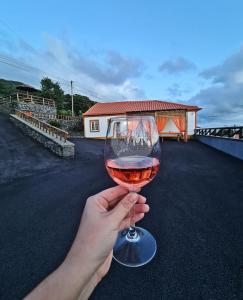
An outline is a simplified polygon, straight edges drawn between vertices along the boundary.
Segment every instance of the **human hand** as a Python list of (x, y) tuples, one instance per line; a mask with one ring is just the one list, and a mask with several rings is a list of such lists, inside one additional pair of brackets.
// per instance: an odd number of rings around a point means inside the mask
[[(65, 260), (60, 266), (25, 297), (26, 300), (43, 300), (47, 299), (60, 300), (64, 300), (77, 299), (84, 300), (88, 299), (93, 290), (98, 283), (109, 270), (112, 258), (112, 250), (119, 231), (140, 220), (144, 217), (144, 213), (149, 212), (149, 206), (145, 204), (146, 200), (143, 196), (139, 195), (135, 192), (129, 193), (128, 189), (118, 186), (108, 189), (88, 198), (81, 220), (79, 229), (73, 244)], [(129, 216), (129, 212), (134, 206), (134, 213), (132, 217)]]
[[(117, 238), (118, 232), (130, 226), (130, 224), (137, 222), (143, 218), (145, 213), (149, 211), (149, 207), (146, 203), (146, 198), (134, 192), (130, 193), (127, 189), (117, 185), (116, 187), (110, 188), (88, 198), (85, 206), (80, 225), (75, 241), (67, 257), (67, 261), (74, 258), (76, 263), (81, 263), (86, 262), (90, 271), (92, 268), (92, 274), (87, 283), (88, 284), (84, 290), (91, 290), (91, 292), (96, 285), (106, 274), (109, 270), (112, 258), (112, 250)], [(134, 205), (134, 214), (130, 217), (129, 212), (133, 207)]]

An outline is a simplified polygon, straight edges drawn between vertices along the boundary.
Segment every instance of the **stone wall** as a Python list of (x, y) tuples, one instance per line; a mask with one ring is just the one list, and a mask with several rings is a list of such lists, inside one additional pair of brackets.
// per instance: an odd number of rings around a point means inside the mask
[(80, 126), (81, 126), (81, 121), (80, 119), (68, 120), (63, 120), (59, 119), (57, 120), (60, 124), (61, 129), (68, 131), (72, 131), (75, 127)]
[(49, 134), (30, 124), (18, 117), (18, 116), (12, 114), (11, 113), (10, 118), (16, 126), (20, 128), (23, 133), (27, 135), (36, 140), (47, 148), (49, 149), (56, 154), (61, 157), (70, 158), (74, 157), (75, 151), (75, 145), (72, 143), (68, 141), (65, 142), (60, 140), (59, 138), (54, 137)]
[(57, 113), (57, 111), (55, 107), (39, 105), (40, 104), (30, 103), (22, 102), (18, 102), (16, 106), (16, 109), (24, 111), (29, 111), (33, 112), (33, 114), (42, 114), (56, 115)]
[(16, 106), (14, 102), (6, 102), (2, 103), (0, 100), (0, 112), (8, 114), (12, 113), (16, 110), (15, 109)]
[(33, 116), (47, 123), (50, 123), (51, 120), (55, 120), (56, 121), (60, 124), (60, 128), (64, 130), (70, 132), (68, 131), (73, 131), (74, 129), (78, 127), (82, 128), (82, 120), (80, 119), (67, 120), (61, 119), (50, 119), (45, 117), (41, 117), (37, 115), (33, 114)]
[(4, 104), (0, 102), (0, 111), (6, 113), (13, 113), (15, 109), (17, 109), (23, 111), (30, 111), (34, 113), (32, 114), (43, 114), (41, 113), (52, 115), (56, 115), (57, 113), (57, 111), (55, 107), (39, 105), (39, 104), (23, 102), (19, 102), (13, 101), (5, 102)]
[(13, 109), (8, 105), (0, 105), (0, 112), (7, 114), (9, 114), (13, 112)]

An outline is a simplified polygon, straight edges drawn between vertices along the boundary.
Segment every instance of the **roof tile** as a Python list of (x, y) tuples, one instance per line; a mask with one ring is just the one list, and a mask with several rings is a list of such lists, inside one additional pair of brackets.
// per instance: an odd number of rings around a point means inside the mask
[(129, 101), (117, 102), (97, 103), (93, 106), (87, 111), (82, 115), (86, 116), (109, 115), (123, 114), (129, 112), (143, 112), (152, 111), (175, 110), (200, 110), (199, 106), (188, 105), (170, 102), (157, 100), (142, 100), (140, 101)]

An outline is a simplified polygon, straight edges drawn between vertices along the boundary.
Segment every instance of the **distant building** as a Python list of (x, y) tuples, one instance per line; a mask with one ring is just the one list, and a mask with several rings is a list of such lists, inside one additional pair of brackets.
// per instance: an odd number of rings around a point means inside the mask
[(109, 119), (116, 116), (135, 115), (149, 115), (154, 116), (157, 124), (159, 135), (162, 137), (168, 137), (183, 138), (186, 140), (192, 136), (197, 125), (197, 113), (200, 109), (198, 106), (188, 105), (170, 102), (155, 100), (151, 100), (147, 101), (129, 101), (119, 102), (97, 103), (83, 114), (84, 122), (84, 134), (86, 138), (105, 138)]

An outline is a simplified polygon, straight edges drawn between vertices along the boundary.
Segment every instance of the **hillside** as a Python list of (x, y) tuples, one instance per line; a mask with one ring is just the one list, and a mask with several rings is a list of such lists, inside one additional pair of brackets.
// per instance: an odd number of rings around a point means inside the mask
[[(62, 100), (61, 98), (60, 100), (60, 92), (59, 94), (55, 93), (55, 91), (53, 95), (53, 89), (50, 88), (52, 94), (47, 96), (42, 94), (42, 90), (35, 92), (35, 94), (43, 97), (52, 98), (57, 102), (57, 100), (61, 101), (62, 103), (62, 109), (63, 107), (61, 114), (70, 113), (71, 105), (71, 98), (70, 94), (65, 94), (63, 90), (60, 87), (61, 95)], [(88, 110), (91, 106), (93, 106), (96, 102), (89, 99), (89, 97), (78, 94), (74, 94), (74, 111), (77, 115)], [(17, 92), (16, 87), (16, 86), (25, 84), (29, 83), (25, 83), (16, 81), (1, 79), (0, 80), (0, 97), (8, 96)]]
[(10, 94), (16, 93), (16, 86), (23, 84), (22, 82), (14, 81), (10, 80), (0, 79), (0, 97), (7, 96), (12, 95)]

